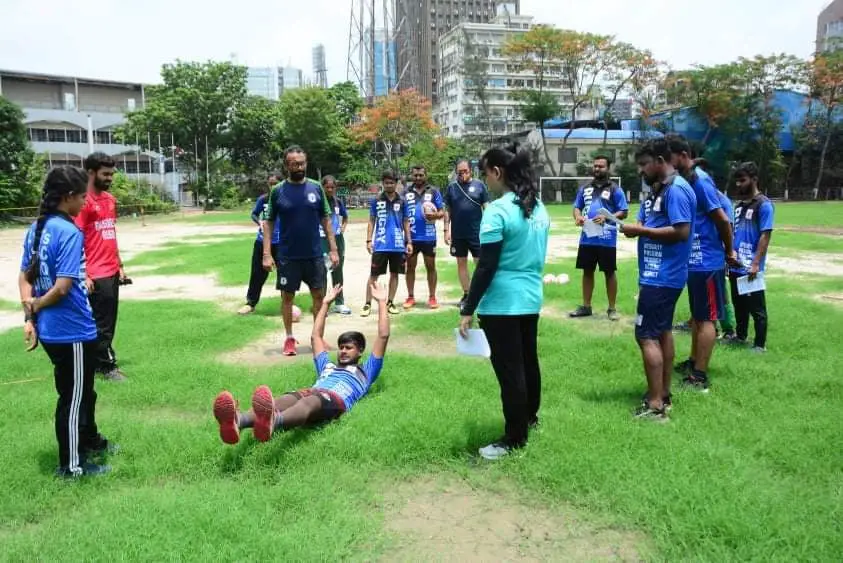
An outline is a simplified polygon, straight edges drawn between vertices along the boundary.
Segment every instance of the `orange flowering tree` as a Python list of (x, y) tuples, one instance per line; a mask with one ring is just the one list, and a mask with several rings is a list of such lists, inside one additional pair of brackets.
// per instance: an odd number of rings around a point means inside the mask
[(432, 141), (436, 135), (438, 128), (432, 117), (431, 102), (414, 89), (408, 89), (396, 92), (391, 92), (386, 96), (376, 99), (373, 105), (362, 110), (356, 123), (351, 126), (352, 138), (359, 143), (382, 143), (385, 149), (387, 163), (393, 164), (393, 149), (400, 146), (405, 152), (416, 143), (426, 140)]
[(818, 129), (823, 130), (823, 137), (818, 170), (815, 186), (815, 190), (819, 190), (823, 177), (827, 154), (833, 130), (834, 115), (843, 102), (843, 51), (837, 49), (829, 52), (818, 53), (809, 64), (808, 71), (812, 95), (822, 103), (824, 107), (822, 118), (818, 124)]

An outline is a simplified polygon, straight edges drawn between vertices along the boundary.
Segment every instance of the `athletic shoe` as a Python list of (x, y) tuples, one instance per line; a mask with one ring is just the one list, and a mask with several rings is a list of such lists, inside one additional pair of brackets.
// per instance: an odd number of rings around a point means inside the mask
[(403, 304), (403, 308), (408, 310), (413, 308), (416, 304), (414, 297), (408, 297)]
[(238, 310), (238, 314), (241, 315), (245, 315), (253, 313), (255, 309), (253, 306), (246, 304)]
[(398, 307), (393, 303), (389, 303), (387, 307), (387, 308), (389, 314), (396, 315), (400, 314), (400, 311)]
[(589, 317), (593, 314), (591, 306), (587, 307), (582, 305), (579, 306), (573, 311), (569, 313), (569, 318), (576, 318)]
[(366, 303), (362, 308), (360, 313), (361, 317), (366, 317), (370, 316), (371, 312), (371, 304)]
[[(663, 397), (663, 401), (664, 409), (668, 412), (672, 410), (672, 396), (673, 395), (669, 394), (665, 397)], [(642, 404), (648, 404), (649, 397), (647, 392), (642, 396)]]
[(710, 392), (708, 379), (695, 376), (692, 374), (683, 379), (683, 389), (702, 393), (706, 394)]
[(617, 321), (621, 318), (620, 317), (616, 309), (611, 309), (611, 308), (607, 310), (607, 315), (609, 320), (613, 321)]
[(101, 374), (102, 379), (109, 381), (116, 382), (121, 382), (126, 381), (126, 378), (122, 371), (116, 368), (115, 368)]
[(686, 359), (686, 360), (674, 366), (674, 371), (680, 374), (685, 375), (691, 375), (693, 371), (694, 367), (694, 362), (690, 359)]
[(237, 404), (232, 394), (227, 391), (223, 391), (216, 397), (213, 407), (213, 413), (219, 425), (219, 432), (221, 440), (227, 444), (237, 444), (239, 441), (239, 415), (237, 409)]
[(85, 459), (102, 458), (109, 455), (115, 455), (120, 452), (120, 448), (119, 444), (114, 443), (104, 438), (100, 437), (99, 443), (97, 443), (95, 447), (86, 448), (84, 452)]
[(665, 408), (659, 409), (652, 409), (646, 402), (633, 412), (633, 417), (637, 420), (649, 420), (654, 422), (663, 423), (670, 422)]
[(74, 479), (89, 476), (99, 476), (104, 475), (110, 472), (112, 468), (108, 465), (97, 464), (93, 463), (85, 463), (81, 465), (82, 472), (78, 474), (73, 474), (67, 469), (61, 469), (57, 470), (56, 475), (58, 477), (68, 479)]
[(262, 385), (255, 390), (252, 396), (252, 407), (255, 417), (253, 429), (253, 433), (256, 439), (264, 443), (269, 440), (273, 432), (275, 420), (275, 410), (272, 392), (268, 386)]
[(514, 448), (503, 441), (498, 441), (479, 449), (479, 455), (487, 460), (494, 461), (498, 460), (510, 454)]
[(440, 306), (436, 297), (435, 296), (431, 296), (428, 301), (428, 305), (430, 309), (438, 309)]
[(351, 315), (352, 311), (351, 310), (348, 306), (347, 306), (343, 304), (339, 305), (335, 305), (333, 308), (333, 312), (334, 312), (341, 315)]
[(767, 348), (758, 346), (753, 346), (750, 351), (753, 353), (758, 354), (763, 354), (767, 352)]
[(283, 355), (288, 356), (293, 356), (297, 355), (296, 346), (297, 342), (295, 338), (290, 336), (285, 339), (285, 342), (283, 348)]

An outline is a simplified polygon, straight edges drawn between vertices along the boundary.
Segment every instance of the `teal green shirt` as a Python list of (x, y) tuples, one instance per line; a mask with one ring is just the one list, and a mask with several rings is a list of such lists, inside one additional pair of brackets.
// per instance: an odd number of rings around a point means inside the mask
[(543, 272), (546, 256), (550, 224), (549, 216), (544, 205), (539, 202), (528, 220), (514, 201), (515, 197), (510, 191), (490, 204), (484, 212), (480, 228), (480, 244), (503, 242), (499, 264), (489, 287), (480, 301), (477, 311), (477, 315), (527, 315), (540, 313), (543, 301)]

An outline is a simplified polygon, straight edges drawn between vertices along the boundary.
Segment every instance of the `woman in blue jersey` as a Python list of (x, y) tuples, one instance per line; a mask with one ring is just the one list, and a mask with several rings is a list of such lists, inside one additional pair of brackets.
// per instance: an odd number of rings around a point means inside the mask
[(460, 333), (465, 336), (475, 312), (491, 347), (491, 362), (500, 385), (505, 423), (505, 434), (501, 439), (481, 449), (479, 453), (485, 459), (496, 460), (527, 444), (529, 428), (537, 425), (541, 386), (537, 344), (537, 329), (543, 298), (543, 275), (550, 224), (548, 213), (539, 198), (529, 153), (514, 146), (492, 149), (484, 154), (480, 163), (490, 190), (503, 195), (488, 206), (484, 212), (480, 229), (480, 259), (472, 278), (469, 293), (461, 308)]
[(98, 434), (95, 419), (95, 400), (94, 384), (97, 332), (86, 289), (83, 250), (83, 235), (71, 218), (78, 215), (85, 202), (88, 175), (80, 169), (70, 166), (63, 166), (51, 170), (44, 185), (38, 218), (26, 234), (19, 278), (20, 295), (25, 314), (25, 337), (30, 351), (35, 349), (40, 341), (54, 366), (54, 375), (58, 398), (55, 416), (55, 428), (59, 449), (59, 475), (65, 477), (102, 474), (108, 471), (110, 467), (91, 462), (103, 454), (115, 451), (116, 447)]

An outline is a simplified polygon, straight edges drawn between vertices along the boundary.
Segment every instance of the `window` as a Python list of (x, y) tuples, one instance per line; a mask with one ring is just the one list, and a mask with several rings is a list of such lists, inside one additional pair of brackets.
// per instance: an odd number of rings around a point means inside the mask
[(30, 129), (30, 140), (33, 142), (47, 142), (48, 138), (47, 129)]
[(558, 161), (562, 164), (570, 164), (578, 162), (578, 148), (558, 148)]
[(111, 144), (111, 135), (110, 131), (95, 131), (95, 144)]
[(76, 111), (75, 94), (67, 92), (69, 93), (64, 93), (64, 111)]
[(65, 142), (66, 140), (65, 134), (65, 130), (53, 129), (47, 129), (48, 137), (48, 142)]
[(79, 129), (75, 130), (67, 130), (67, 142), (72, 143), (87, 143), (87, 131)]

